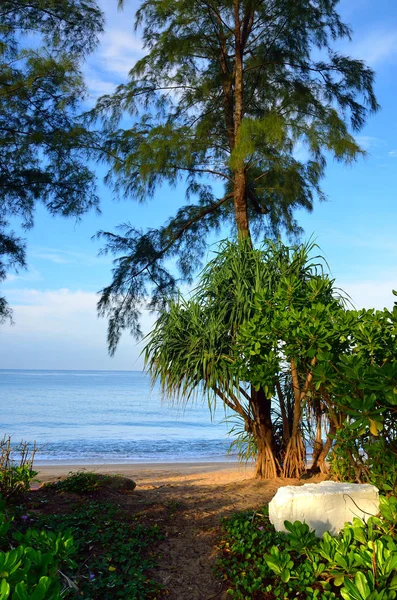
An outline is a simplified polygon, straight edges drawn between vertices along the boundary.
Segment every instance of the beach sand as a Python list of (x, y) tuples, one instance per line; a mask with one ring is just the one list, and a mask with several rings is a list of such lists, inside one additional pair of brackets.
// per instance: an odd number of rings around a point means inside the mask
[(84, 471), (91, 471), (106, 474), (119, 474), (132, 478), (140, 488), (144, 488), (162, 485), (181, 485), (191, 483), (206, 485), (226, 484), (234, 482), (239, 482), (253, 477), (254, 469), (253, 465), (246, 465), (230, 462), (200, 462), (176, 463), (151, 463), (117, 464), (69, 465), (62, 464), (44, 465), (35, 464), (35, 468), (39, 471), (38, 480), (43, 483), (67, 476), (71, 472)]
[(130, 495), (115, 497), (115, 501), (136, 514), (152, 515), (165, 533), (165, 539), (160, 545), (161, 558), (153, 576), (168, 589), (168, 600), (208, 600), (212, 598), (227, 599), (225, 584), (215, 577), (214, 569), (218, 555), (217, 542), (221, 535), (221, 519), (234, 512), (248, 509), (259, 510), (270, 501), (280, 486), (302, 484), (296, 480), (285, 480), (277, 479), (266, 481), (254, 479), (254, 466), (227, 462), (219, 463), (154, 463), (150, 464), (54, 465), (36, 466), (41, 482), (52, 481), (76, 471), (87, 470), (107, 474), (120, 474), (132, 478), (138, 486)]

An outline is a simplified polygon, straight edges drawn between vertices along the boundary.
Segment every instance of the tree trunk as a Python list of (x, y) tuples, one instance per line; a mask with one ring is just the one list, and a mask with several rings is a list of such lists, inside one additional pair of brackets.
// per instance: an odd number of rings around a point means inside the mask
[(255, 433), (258, 449), (258, 453), (255, 468), (255, 477), (261, 479), (273, 479), (279, 476), (279, 470), (274, 455), (273, 450), (270, 444), (266, 431), (259, 432), (257, 429)]
[(318, 460), (324, 446), (322, 439), (322, 420), (321, 405), (316, 403), (315, 407), (316, 419), (316, 435), (313, 449), (312, 462), (310, 469), (313, 473), (319, 469)]
[(246, 179), (245, 166), (236, 170), (234, 174), (234, 205), (238, 236), (239, 239), (245, 239), (250, 238), (250, 235), (247, 206), (247, 196)]
[[(238, 144), (244, 112), (244, 91), (243, 68), (243, 61), (242, 32), (239, 11), (240, 8), (238, 0), (234, 0), (235, 40), (235, 57), (234, 80), (234, 91), (235, 95), (234, 110), (234, 144)], [(245, 239), (250, 238), (247, 204), (247, 192), (246, 169), (243, 159), (234, 170), (234, 205), (237, 230), (239, 239)]]
[(321, 452), (318, 457), (316, 466), (319, 468), (320, 472), (324, 474), (328, 473), (328, 468), (326, 462), (325, 463), (328, 453), (332, 446), (333, 441), (333, 437), (336, 433), (336, 429), (335, 425), (331, 420), (330, 424), (329, 431), (327, 435), (327, 439), (325, 443)]
[(256, 464), (255, 477), (265, 479), (271, 479), (277, 477), (280, 473), (280, 467), (274, 455), (273, 430), (271, 416), (271, 400), (267, 399), (263, 390), (256, 391), (252, 386), (251, 391), (251, 402), (253, 418), (253, 433), (257, 445), (258, 451)]
[[(306, 469), (306, 453), (300, 429), (302, 413), (302, 405), (307, 393), (312, 380), (312, 374), (311, 369), (306, 375), (305, 382), (302, 389), (300, 388), (298, 374), (294, 357), (291, 360), (291, 372), (294, 395), (294, 412), (291, 436), (286, 452), (283, 468), (283, 476), (289, 478), (300, 478)], [(311, 362), (312, 369), (317, 362), (315, 356)]]
[(285, 451), (288, 445), (291, 436), (292, 424), (289, 420), (288, 416), (286, 403), (284, 394), (282, 390), (281, 384), (279, 378), (277, 378), (276, 383), (276, 388), (278, 395), (281, 413), (283, 429), (283, 443), (284, 447), (283, 450)]
[(283, 466), (283, 476), (287, 478), (300, 478), (306, 469), (305, 463), (306, 459), (306, 452), (300, 429), (298, 427), (298, 430), (292, 434), (288, 445)]

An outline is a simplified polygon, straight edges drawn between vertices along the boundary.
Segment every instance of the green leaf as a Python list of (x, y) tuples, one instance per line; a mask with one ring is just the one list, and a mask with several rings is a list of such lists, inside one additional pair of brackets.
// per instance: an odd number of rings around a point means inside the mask
[(334, 580), (334, 585), (338, 587), (341, 587), (339, 586), (343, 585), (345, 577), (343, 574), (339, 574), (341, 575), (337, 575)]
[(283, 569), (280, 576), (283, 583), (287, 583), (290, 580), (291, 574), (289, 569)]
[(0, 584), (0, 600), (7, 600), (9, 596), (10, 592), (10, 586), (6, 579), (4, 578), (3, 578)]

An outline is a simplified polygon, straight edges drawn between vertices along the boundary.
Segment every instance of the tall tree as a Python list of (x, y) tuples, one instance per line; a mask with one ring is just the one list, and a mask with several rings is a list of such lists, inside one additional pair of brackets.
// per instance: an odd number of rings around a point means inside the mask
[(298, 208), (312, 209), (315, 196), (323, 197), (320, 184), (329, 155), (345, 163), (353, 160), (362, 152), (352, 134), (363, 126), (368, 114), (378, 109), (373, 89), (373, 72), (359, 60), (354, 60), (333, 50), (333, 42), (350, 36), (350, 29), (342, 22), (337, 10), (338, 0), (144, 0), (136, 14), (136, 25), (142, 32), (146, 55), (132, 67), (129, 82), (120, 86), (114, 94), (100, 99), (93, 117), (102, 117), (104, 124), (103, 158), (109, 165), (108, 179), (119, 191), (140, 201), (148, 199), (165, 184), (185, 183), (187, 202), (161, 227), (141, 232), (128, 223), (120, 233), (101, 232), (107, 243), (105, 250), (117, 256), (112, 283), (102, 291), (98, 310), (109, 317), (109, 347), (113, 353), (123, 329), (139, 334), (139, 310), (148, 295), (152, 294), (151, 306), (155, 309), (164, 305), (164, 298), (176, 289), (177, 281), (167, 268), (167, 261), (176, 257), (181, 278), (189, 280), (200, 262), (210, 233), (225, 224), (231, 225), (240, 239), (279, 233), (283, 230), (292, 235), (300, 231), (293, 212)]
[[(242, 419), (246, 432), (253, 438), (257, 452), (256, 461), (256, 476), (266, 478), (280, 476), (299, 476), (305, 468), (305, 453), (302, 435), (303, 410), (309, 393), (314, 394), (311, 384), (314, 352), (329, 346), (333, 332), (327, 321), (334, 319), (341, 309), (338, 300), (334, 299), (332, 281), (322, 273), (320, 260), (311, 258), (315, 246), (311, 244), (291, 248), (269, 241), (259, 249), (251, 249), (248, 239), (238, 243), (224, 242), (216, 257), (205, 267), (196, 290), (190, 300), (178, 299), (170, 302), (167, 310), (161, 313), (149, 337), (146, 349), (146, 364), (153, 378), (159, 380), (166, 395), (188, 402), (192, 395), (206, 393), (211, 406), (219, 400)], [(276, 408), (280, 413), (280, 440), (276, 439)], [(335, 334), (335, 353), (340, 351), (339, 337)], [(292, 389), (292, 399), (287, 397)], [(311, 405), (316, 406), (312, 397)]]
[[(51, 214), (60, 214), (64, 216), (79, 216), (98, 204), (94, 175), (87, 166), (87, 148), (90, 134), (83, 126), (77, 111), (85, 90), (80, 69), (82, 60), (95, 46), (103, 25), (103, 17), (94, 0), (2, 0), (0, 8), (0, 281), (5, 278), (7, 269), (25, 267), (24, 242), (8, 230), (10, 218), (19, 220), (26, 229), (33, 225), (36, 202), (42, 202)], [(0, 321), (11, 314), (5, 298), (0, 297)]]

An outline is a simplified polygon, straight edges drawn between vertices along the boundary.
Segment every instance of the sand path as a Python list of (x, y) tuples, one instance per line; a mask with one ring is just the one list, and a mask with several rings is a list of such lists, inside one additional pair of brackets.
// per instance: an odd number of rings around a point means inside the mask
[[(221, 531), (220, 524), (222, 518), (236, 511), (248, 509), (258, 509), (270, 500), (280, 486), (298, 482), (289, 480), (258, 481), (253, 478), (253, 467), (227, 463), (200, 463), (174, 464), (127, 465), (96, 465), (88, 468), (101, 473), (118, 473), (131, 477), (138, 484), (131, 497), (123, 498), (123, 502), (128, 503), (133, 511), (151, 515), (151, 519), (157, 520), (165, 532), (166, 538), (160, 545), (161, 558), (154, 577), (168, 589), (169, 600), (209, 600), (215, 598), (226, 599), (226, 591), (214, 573), (217, 556), (216, 543)], [(39, 477), (44, 482), (83, 468), (74, 466), (41, 466)]]

